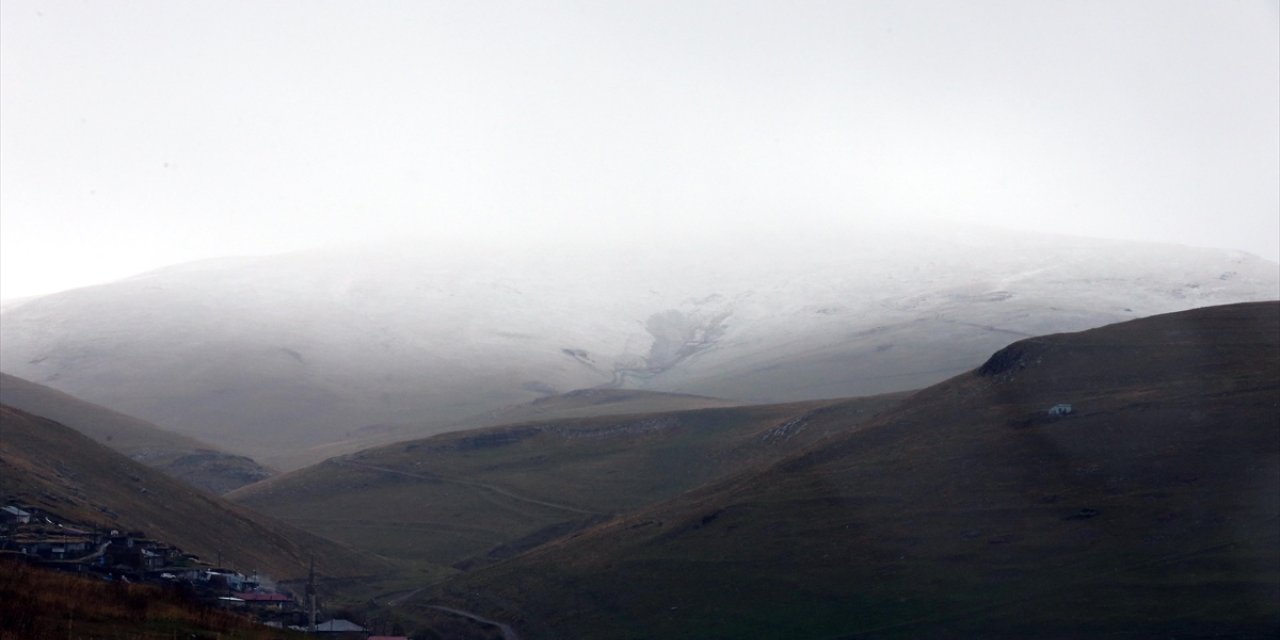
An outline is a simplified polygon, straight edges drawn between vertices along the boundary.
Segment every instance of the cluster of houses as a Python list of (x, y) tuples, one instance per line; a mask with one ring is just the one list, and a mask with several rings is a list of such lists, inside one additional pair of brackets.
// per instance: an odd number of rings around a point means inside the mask
[[(309, 617), (291, 593), (267, 588), (256, 574), (248, 575), (203, 561), (199, 557), (137, 531), (106, 530), (63, 521), (55, 515), (36, 508), (11, 504), (0, 508), (0, 556), (17, 559), (56, 569), (93, 575), (103, 579), (134, 583), (152, 583), (187, 588), (199, 599), (251, 615), (269, 626), (304, 631), (310, 631)], [(335, 640), (372, 638), (366, 629), (348, 620), (334, 619), (316, 622), (313, 633)]]
[(108, 530), (63, 522), (51, 515), (34, 508), (9, 505), (0, 508), (0, 554), (62, 569), (124, 578), (133, 581), (166, 578), (175, 569), (192, 576), (206, 568), (198, 557), (158, 540), (147, 538), (143, 532)]

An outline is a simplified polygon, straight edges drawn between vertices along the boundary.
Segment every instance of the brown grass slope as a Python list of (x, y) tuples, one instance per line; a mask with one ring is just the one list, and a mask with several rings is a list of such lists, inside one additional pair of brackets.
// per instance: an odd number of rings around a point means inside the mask
[[(499, 560), (606, 518), (673, 496), (751, 466), (779, 459), (828, 434), (820, 428), (804, 428), (796, 418), (824, 410), (832, 401), (533, 422), (465, 431), (391, 445), (333, 459), (238, 490), (227, 496), (243, 505), (275, 515), (295, 525), (364, 550), (405, 561), (464, 568)], [(846, 415), (864, 419), (899, 401), (902, 393), (848, 401)]]
[(317, 572), (331, 577), (361, 575), (386, 570), (385, 564), (338, 544), (304, 532), (194, 488), (105, 447), (64, 425), (0, 404), (0, 487), (5, 501), (38, 507), (75, 522), (122, 530), (138, 530), (213, 562), (220, 554), (224, 564), (246, 571), (258, 570), (280, 580), (305, 576), (309, 557), (314, 553)]
[[(1158, 316), (1077, 333), (1021, 340), (998, 352), (981, 368), (920, 392), (894, 410), (759, 473), (745, 474), (535, 550), (511, 561), (457, 577), (433, 595), (440, 601), (514, 624), (526, 638), (583, 638), (1180, 637), (1275, 637), (1280, 631), (1280, 302), (1216, 307)], [(1074, 404), (1075, 413), (1055, 421), (1045, 411), (1060, 401)]]
[(269, 628), (240, 615), (200, 603), (176, 590), (138, 584), (108, 583), (95, 579), (42, 568), (11, 559), (0, 559), (0, 640), (65, 640), (69, 638), (91, 638), (95, 640), (172, 640), (176, 638), (209, 638), (249, 640), (280, 640), (306, 637), (303, 633)]
[(52, 388), (0, 372), (0, 403), (60, 422), (129, 457), (202, 489), (220, 494), (270, 476), (271, 472), (249, 458), (224, 452), (209, 444), (187, 436), (166, 430), (152, 423), (80, 399)]

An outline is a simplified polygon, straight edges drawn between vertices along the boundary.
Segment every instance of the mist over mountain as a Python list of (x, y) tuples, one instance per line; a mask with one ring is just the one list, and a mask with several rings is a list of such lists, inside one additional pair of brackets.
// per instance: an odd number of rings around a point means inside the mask
[(270, 462), (302, 448), (350, 440), (371, 424), (414, 424), (423, 433), (444, 429), (461, 418), (575, 389), (605, 387), (691, 393), (744, 402), (771, 402), (870, 394), (920, 387), (956, 374), (1012, 339), (1201, 306), (1280, 297), (1276, 264), (1239, 252), (945, 226), (928, 229), (834, 229), (782, 234), (760, 229), (707, 235), (674, 228), (584, 244), (579, 240), (491, 238), (415, 246), (412, 242), (189, 263), (108, 284), (38, 298), (5, 310), (0, 328), (0, 369)]

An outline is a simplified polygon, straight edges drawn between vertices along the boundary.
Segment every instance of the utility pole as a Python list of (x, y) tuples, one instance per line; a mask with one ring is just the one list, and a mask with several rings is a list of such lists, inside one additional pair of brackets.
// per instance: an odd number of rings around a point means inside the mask
[(309, 575), (306, 588), (306, 592), (309, 602), (309, 618), (308, 633), (312, 634), (316, 634), (316, 594), (314, 572), (314, 556), (312, 555), (310, 559)]

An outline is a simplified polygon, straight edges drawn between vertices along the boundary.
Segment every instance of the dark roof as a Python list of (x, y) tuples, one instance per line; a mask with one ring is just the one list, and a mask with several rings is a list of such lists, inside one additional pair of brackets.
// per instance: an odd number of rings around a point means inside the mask
[(342, 619), (334, 619), (328, 621), (316, 623), (316, 628), (317, 632), (359, 632), (364, 631), (364, 628), (348, 620)]

